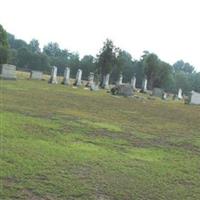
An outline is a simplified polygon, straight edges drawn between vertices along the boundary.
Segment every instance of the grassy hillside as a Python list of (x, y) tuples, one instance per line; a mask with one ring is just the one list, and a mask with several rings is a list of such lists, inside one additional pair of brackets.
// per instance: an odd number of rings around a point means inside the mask
[(60, 85), (51, 85), (44, 81), (19, 80), (15, 81), (1, 81), (0, 96), (1, 126), (1, 158), (0, 163), (1, 189), (0, 193), (1, 199), (18, 199), (49, 200), (57, 199), (78, 200), (97, 200), (164, 199), (200, 199), (200, 107), (185, 105), (180, 102), (166, 102), (159, 99), (155, 100), (114, 97), (104, 91), (92, 92), (82, 89), (76, 89)]

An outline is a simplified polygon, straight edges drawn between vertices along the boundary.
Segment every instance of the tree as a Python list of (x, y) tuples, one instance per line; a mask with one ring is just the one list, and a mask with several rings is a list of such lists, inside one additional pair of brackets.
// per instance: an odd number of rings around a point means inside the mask
[(91, 55), (87, 55), (83, 57), (80, 62), (80, 69), (82, 69), (84, 73), (83, 74), (83, 78), (86, 79), (88, 78), (90, 72), (93, 72), (94, 73), (96, 69), (96, 62), (95, 58)]
[(190, 74), (194, 72), (194, 67), (187, 62), (186, 64), (183, 60), (180, 60), (178, 61), (175, 63), (174, 63), (173, 67), (175, 72), (179, 72), (182, 71), (186, 73), (189, 73)]
[(106, 74), (111, 72), (113, 68), (116, 63), (115, 48), (115, 46), (114, 46), (112, 41), (108, 39), (107, 38), (106, 43), (105, 41), (102, 49), (101, 49), (99, 54), (97, 55), (98, 65), (99, 70), (102, 75), (106, 75)]
[(8, 54), (9, 56), (8, 51), (8, 45), (7, 34), (2, 25), (0, 25), (0, 64), (6, 63), (8, 59)]
[(128, 82), (129, 82), (134, 73), (134, 62), (132, 60), (132, 56), (127, 52), (118, 48), (116, 51), (116, 63), (112, 71), (111, 78), (111, 80), (116, 81), (119, 77), (122, 72), (123, 75), (123, 81)]
[(58, 43), (55, 43), (52, 42), (48, 43), (45, 47), (44, 45), (43, 52), (47, 55), (51, 57), (56, 57), (60, 56), (61, 52), (61, 48), (60, 50)]
[(0, 46), (6, 48), (8, 48), (8, 43), (7, 34), (2, 25), (0, 23)]
[(192, 85), (189, 79), (189, 77), (185, 72), (182, 71), (175, 73), (175, 87), (177, 92), (180, 87), (183, 91), (183, 92), (187, 94), (188, 93), (192, 90)]
[(145, 76), (146, 74), (149, 84), (151, 90), (154, 87), (156, 78), (157, 78), (158, 72), (160, 70), (159, 67), (159, 60), (157, 55), (152, 53), (146, 52), (148, 53), (145, 52), (144, 56), (143, 54), (143, 61)]
[(40, 51), (39, 43), (38, 40), (34, 39), (32, 39), (29, 44), (29, 49), (34, 53), (39, 53)]
[(189, 77), (192, 86), (192, 90), (193, 90), (200, 93), (200, 72), (198, 73), (194, 73), (190, 75), (190, 79)]
[(170, 79), (170, 75), (172, 72), (172, 67), (167, 63), (160, 60), (156, 54), (145, 52), (145, 54), (141, 57), (143, 58), (144, 72), (147, 77), (149, 84), (149, 88), (152, 89), (155, 87), (162, 87), (160, 88), (166, 87), (166, 86)]
[(20, 48), (17, 53), (17, 65), (18, 67), (28, 69), (29, 67), (31, 57), (31, 53), (27, 48), (23, 47), (24, 48)]
[(15, 65), (17, 65), (17, 55), (18, 51), (15, 49), (9, 49), (9, 52), (8, 63)]

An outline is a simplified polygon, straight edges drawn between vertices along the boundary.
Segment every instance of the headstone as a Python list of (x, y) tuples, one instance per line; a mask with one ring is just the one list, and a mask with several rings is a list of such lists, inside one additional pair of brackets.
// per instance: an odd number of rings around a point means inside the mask
[(129, 85), (118, 85), (112, 88), (111, 91), (112, 94), (115, 95), (130, 96), (134, 95), (133, 94), (133, 90), (132, 86), (128, 84)]
[(136, 76), (134, 75), (131, 80), (131, 85), (134, 90), (136, 89)]
[(105, 75), (103, 75), (103, 79), (102, 88), (107, 89), (109, 89), (109, 82), (110, 74), (109, 73)]
[(162, 96), (164, 92), (164, 90), (160, 88), (153, 88), (152, 93), (152, 95), (158, 97), (162, 98)]
[(2, 64), (1, 69), (1, 76), (3, 79), (12, 80), (16, 80), (16, 66), (7, 64)]
[(86, 85), (86, 87), (90, 87), (94, 85), (94, 73), (92, 72), (91, 71), (88, 77), (88, 81)]
[(98, 91), (99, 90), (99, 86), (94, 83), (90, 86), (90, 90), (93, 91)]
[(162, 94), (162, 100), (166, 100), (167, 98), (167, 94), (168, 93), (164, 92)]
[(65, 85), (70, 85), (70, 68), (66, 67), (64, 73), (64, 78), (62, 83)]
[(36, 71), (32, 70), (30, 74), (30, 79), (37, 80), (41, 80), (43, 76), (43, 72), (39, 71)]
[(123, 75), (121, 74), (120, 73), (119, 78), (117, 82), (117, 85), (122, 85), (123, 79)]
[(179, 87), (178, 94), (178, 98), (179, 100), (183, 99), (182, 93), (182, 89), (180, 88)]
[(49, 83), (53, 84), (57, 84), (58, 83), (57, 78), (57, 67), (55, 66), (52, 67), (51, 76), (49, 80)]
[(147, 78), (145, 77), (142, 82), (142, 91), (145, 92), (147, 91)]
[(194, 91), (192, 91), (190, 96), (190, 100), (189, 103), (192, 104), (200, 105), (200, 93), (198, 93)]
[(80, 69), (79, 68), (76, 75), (76, 79), (74, 85), (77, 86), (81, 86), (82, 85), (81, 81), (82, 75), (82, 70)]

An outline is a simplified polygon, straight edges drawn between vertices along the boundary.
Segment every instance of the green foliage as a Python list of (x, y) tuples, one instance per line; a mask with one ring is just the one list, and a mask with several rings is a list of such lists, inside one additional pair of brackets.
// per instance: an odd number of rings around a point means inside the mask
[(191, 74), (192, 73), (194, 72), (194, 67), (188, 63), (186, 63), (182, 60), (180, 60), (176, 62), (173, 66), (175, 72), (180, 72), (180, 71)]
[(7, 34), (2, 25), (0, 23), (0, 64), (7, 63), (9, 53), (8, 55), (8, 43)]
[(102, 48), (97, 56), (97, 61), (99, 70), (102, 75), (106, 75), (106, 74), (111, 72), (113, 68), (116, 63), (116, 56), (115, 47), (112, 41), (108, 39), (104, 42), (104, 44)]
[(134, 71), (132, 57), (129, 53), (120, 49), (117, 49), (116, 54), (116, 63), (112, 71), (111, 78), (111, 80), (116, 81), (121, 73), (123, 74), (123, 81), (125, 82), (129, 82), (132, 77), (134, 73)]
[(41, 69), (45, 72), (49, 71), (49, 65), (48, 58), (45, 54), (39, 53), (32, 53), (29, 49), (25, 48), (22, 48), (18, 50), (17, 59), (17, 66), (20, 66), (18, 67), (26, 69), (41, 70)]
[(144, 68), (144, 72), (148, 79), (149, 83), (149, 88), (151, 89), (155, 87), (162, 87), (162, 88), (168, 84), (170, 80), (171, 76), (172, 70), (171, 66), (167, 63), (164, 62), (160, 60), (156, 54), (145, 52), (146, 53), (142, 56), (143, 58), (143, 60), (142, 60)]
[(80, 69), (82, 69), (84, 73), (83, 74), (83, 79), (87, 80), (90, 73), (90, 72), (94, 72), (92, 73), (96, 72), (96, 61), (94, 57), (90, 55), (87, 55), (83, 57), (80, 62)]
[(38, 40), (34, 39), (32, 39), (29, 44), (29, 49), (34, 53), (39, 53), (40, 51), (39, 43)]
[(71, 77), (74, 79), (79, 68), (83, 70), (83, 79), (87, 79), (90, 72), (95, 72), (95, 76), (97, 80), (102, 79), (105, 74), (110, 73), (110, 79), (111, 83), (115, 83), (122, 72), (123, 78), (123, 82), (128, 83), (135, 74), (137, 79), (136, 87), (141, 88), (143, 78), (146, 75), (148, 79), (148, 88), (159, 87), (164, 89), (169, 92), (177, 93), (178, 88), (182, 88), (183, 92), (187, 94), (190, 90), (200, 91), (199, 74), (194, 71), (194, 67), (190, 64), (181, 60), (178, 61), (172, 66), (161, 60), (159, 58), (156, 54), (145, 51), (140, 60), (134, 60), (128, 52), (115, 47), (112, 41), (107, 39), (104, 43), (102, 48), (96, 58), (90, 55), (86, 55), (80, 60), (78, 53), (63, 49), (60, 48), (58, 43), (54, 42), (51, 42), (44, 46), (43, 51), (40, 50), (39, 45), (39, 41), (33, 38), (28, 45), (24, 40), (16, 39), (14, 35), (7, 33), (0, 25), (0, 63), (8, 63), (16, 65), (18, 69), (21, 68), (28, 70), (40, 70), (46, 72), (50, 72), (50, 66), (58, 66), (58, 75), (63, 75), (64, 69), (69, 66), (71, 70)]
[(0, 47), (3, 47), (8, 48), (8, 45), (7, 34), (2, 25), (0, 23)]
[(9, 56), (8, 49), (4, 47), (0, 46), (0, 64), (4, 64), (7, 63), (8, 57)]
[(60, 44), (51, 42), (49, 43), (47, 44), (49, 45), (44, 46), (43, 51), (47, 55), (51, 57), (56, 57), (60, 56), (61, 52), (61, 48), (60, 50), (59, 45)]

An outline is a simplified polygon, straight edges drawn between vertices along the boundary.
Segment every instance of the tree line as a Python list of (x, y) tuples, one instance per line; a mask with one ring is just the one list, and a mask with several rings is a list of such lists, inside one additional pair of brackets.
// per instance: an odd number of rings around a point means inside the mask
[(54, 42), (50, 42), (41, 49), (37, 39), (33, 39), (28, 43), (20, 39), (16, 39), (14, 35), (6, 32), (0, 24), (0, 64), (5, 63), (16, 65), (18, 69), (29, 70), (40, 70), (46, 73), (50, 73), (51, 66), (57, 66), (59, 75), (63, 74), (65, 67), (70, 67), (71, 71), (71, 76), (75, 77), (77, 70), (82, 68), (83, 72), (83, 79), (87, 79), (90, 72), (95, 73), (95, 76), (101, 80), (102, 76), (103, 76), (110, 72), (110, 82), (114, 84), (122, 73), (123, 77), (123, 82), (128, 83), (135, 74), (137, 81), (137, 87), (141, 86), (143, 78), (147, 77), (149, 90), (155, 87), (162, 88), (169, 92), (175, 93), (181, 87), (185, 94), (193, 90), (200, 92), (200, 73), (196, 73), (194, 66), (182, 60), (177, 61), (176, 63), (172, 65), (160, 59), (156, 54), (146, 51), (143, 52), (143, 54), (139, 60), (133, 58), (130, 53), (115, 46), (112, 41), (108, 39), (104, 42), (103, 46), (95, 57), (91, 55), (86, 55), (80, 59), (79, 54), (70, 51), (66, 49), (61, 49), (58, 43)]

